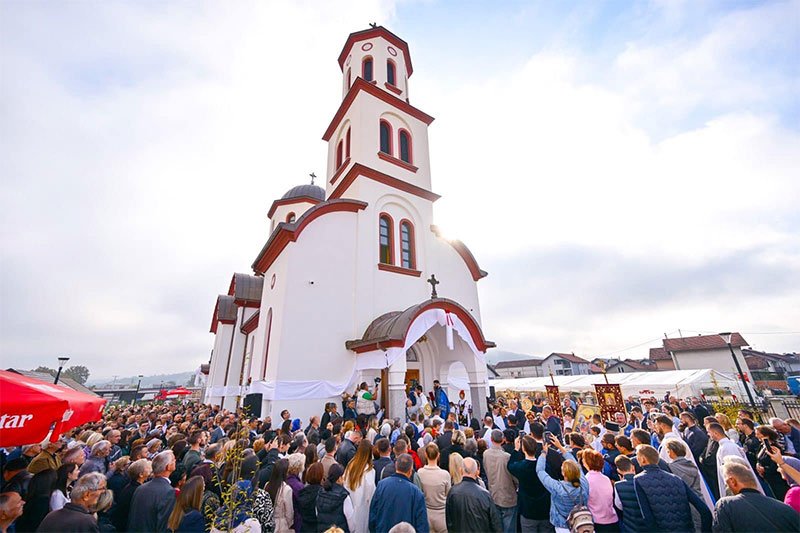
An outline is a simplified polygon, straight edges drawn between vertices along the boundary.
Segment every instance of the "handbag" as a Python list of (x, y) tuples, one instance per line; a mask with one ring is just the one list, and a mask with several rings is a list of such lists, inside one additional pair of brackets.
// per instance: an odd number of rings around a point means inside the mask
[[(594, 528), (593, 517), (590, 510), (583, 502), (582, 490), (579, 487), (579, 502), (573, 502), (573, 507), (567, 518), (567, 524), (571, 533), (594, 533), (595, 529)], [(570, 494), (570, 499), (573, 499)]]

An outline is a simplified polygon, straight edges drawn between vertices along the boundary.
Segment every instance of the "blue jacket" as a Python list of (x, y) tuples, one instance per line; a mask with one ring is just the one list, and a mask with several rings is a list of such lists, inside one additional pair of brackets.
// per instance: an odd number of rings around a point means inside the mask
[(412, 525), (418, 533), (430, 533), (424, 496), (421, 490), (404, 475), (395, 473), (379, 482), (371, 502), (369, 512), (369, 531), (379, 533), (386, 533), (394, 526), (401, 522), (406, 522)]
[(622, 505), (622, 517), (619, 524), (620, 533), (644, 533), (649, 531), (650, 527), (644, 520), (635, 490), (633, 478), (633, 474), (626, 474), (624, 479), (616, 483), (614, 487)]
[(690, 503), (699, 512), (701, 519), (701, 528), (703, 532), (711, 531), (712, 516), (704, 501), (682, 480), (673, 474), (663, 471), (656, 465), (644, 465), (643, 472), (634, 476), (634, 484), (639, 503), (646, 523), (651, 524), (650, 531), (689, 532), (695, 531), (690, 508)]
[[(588, 481), (581, 469), (580, 480), (580, 487), (574, 487), (571, 483), (564, 481), (558, 481), (549, 476), (545, 469), (545, 461), (537, 459), (536, 472), (541, 482), (551, 495), (550, 522), (556, 528), (562, 528), (569, 529), (566, 520), (573, 508), (577, 505), (588, 505), (589, 487)], [(563, 455), (565, 460), (571, 460), (577, 462), (571, 452), (565, 451)]]
[(447, 419), (450, 411), (450, 406), (448, 397), (446, 393), (443, 388), (439, 388), (435, 395), (436, 406), (440, 408), (442, 418)]
[(204, 518), (200, 511), (194, 509), (185, 514), (180, 523), (176, 533), (204, 533), (206, 530), (206, 526)]

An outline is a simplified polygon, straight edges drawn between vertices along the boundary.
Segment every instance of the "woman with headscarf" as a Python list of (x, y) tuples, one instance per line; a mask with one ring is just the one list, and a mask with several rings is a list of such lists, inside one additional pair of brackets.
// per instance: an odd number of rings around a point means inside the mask
[(371, 500), (376, 488), (375, 471), (372, 464), (373, 460), (372, 447), (369, 440), (364, 439), (360, 442), (354, 458), (349, 462), (344, 475), (344, 486), (350, 494), (355, 510), (354, 523), (355, 528), (351, 528), (352, 533), (365, 533), (369, 531), (368, 525), (369, 521), (369, 511)]

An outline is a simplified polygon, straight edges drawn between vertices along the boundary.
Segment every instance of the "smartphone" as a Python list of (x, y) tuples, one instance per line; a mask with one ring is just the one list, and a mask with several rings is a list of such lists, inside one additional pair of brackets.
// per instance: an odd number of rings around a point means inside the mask
[(521, 439), (525, 437), (526, 436), (526, 432), (524, 431), (519, 431), (518, 436)]
[(544, 434), (544, 442), (547, 444), (551, 444), (551, 440), (553, 436), (553, 433), (549, 431), (545, 431)]
[(768, 438), (763, 438), (762, 441), (765, 448), (769, 453), (773, 453), (773, 451), (772, 447)]

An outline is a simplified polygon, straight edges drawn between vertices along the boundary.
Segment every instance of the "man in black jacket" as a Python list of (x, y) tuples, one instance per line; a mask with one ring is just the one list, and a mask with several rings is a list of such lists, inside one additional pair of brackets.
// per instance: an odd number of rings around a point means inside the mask
[[(542, 449), (532, 437), (526, 436), (515, 440), (515, 450), (510, 459), (507, 467), (509, 471), (519, 481), (518, 496), (518, 508), (520, 516), (521, 527), (522, 531), (542, 531), (553, 530), (549, 520), (550, 506), (550, 493), (545, 489), (536, 473), (537, 452)], [(534, 423), (540, 427), (542, 424)]]
[(707, 445), (709, 437), (697, 424), (697, 420), (694, 414), (687, 412), (680, 413), (681, 422), (686, 426), (683, 432), (683, 437), (690, 449), (696, 462), (698, 462)]
[(355, 456), (356, 450), (362, 438), (361, 432), (357, 430), (351, 430), (346, 434), (339, 447), (336, 454), (336, 461), (345, 468), (352, 458)]
[(168, 519), (173, 509), (176, 499), (175, 491), (169, 482), (169, 475), (176, 469), (176, 461), (172, 450), (167, 450), (159, 453), (152, 461), (153, 479), (142, 485), (136, 489), (132, 498), (129, 516), (128, 531), (135, 532), (166, 532)]
[[(89, 473), (79, 478), (70, 494), (71, 501), (65, 504), (63, 508), (49, 513), (40, 524), (37, 530), (45, 533), (54, 532), (100, 532), (97, 520), (94, 515), (93, 511), (101, 494), (106, 490), (106, 480), (105, 475), (98, 473)], [(174, 502), (174, 489), (173, 491), (173, 504)]]
[(759, 493), (758, 483), (748, 466), (726, 459), (723, 464), (720, 474), (724, 477), (727, 486), (733, 492), (734, 496), (727, 496), (720, 499), (715, 506), (713, 521), (713, 532), (751, 532), (760, 531), (783, 532), (797, 532), (800, 528), (800, 518), (795, 510), (783, 503)]
[(503, 529), (501, 519), (488, 491), (478, 485), (479, 469), (477, 463), (473, 458), (465, 458), (463, 466), (463, 478), (461, 482), (452, 488), (447, 497), (445, 510), (447, 529), (451, 531), (466, 532), (491, 532), (500, 533)]

